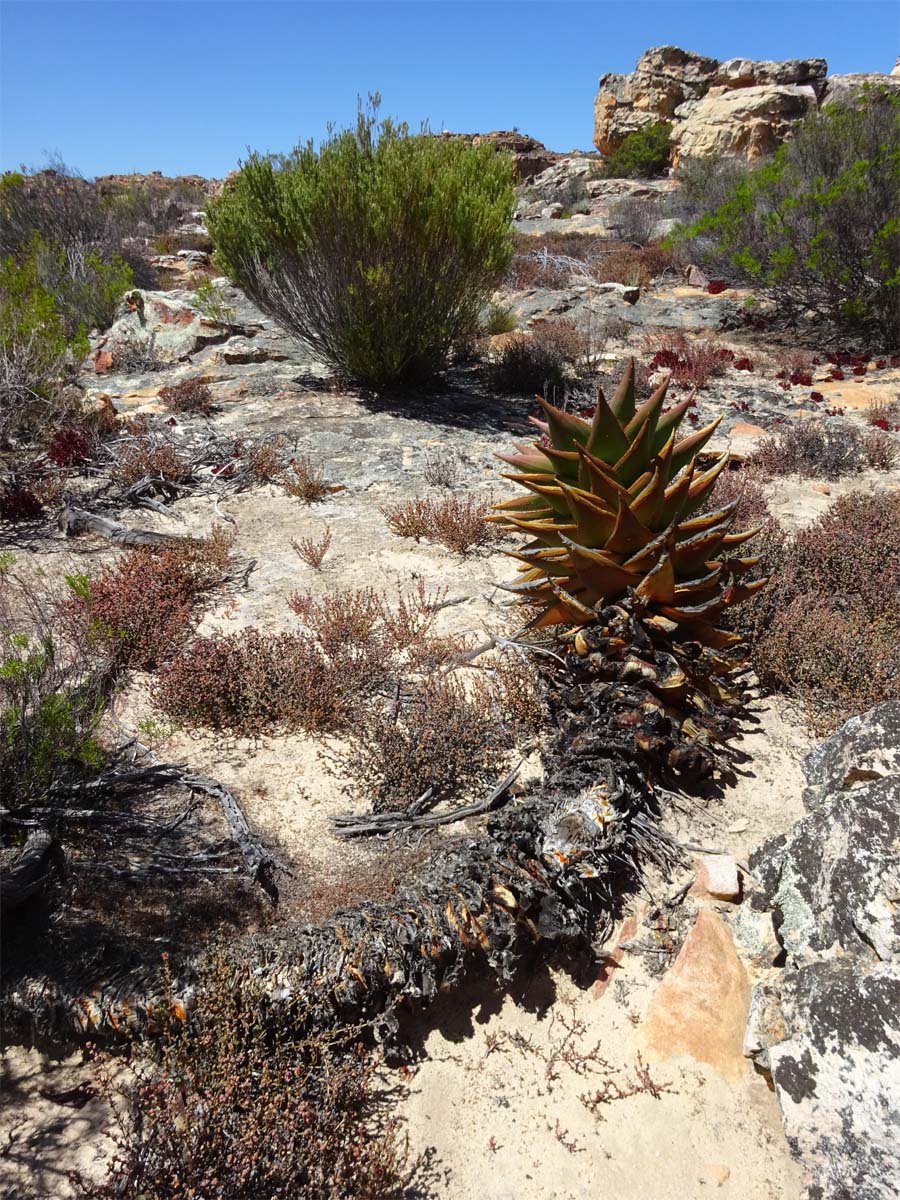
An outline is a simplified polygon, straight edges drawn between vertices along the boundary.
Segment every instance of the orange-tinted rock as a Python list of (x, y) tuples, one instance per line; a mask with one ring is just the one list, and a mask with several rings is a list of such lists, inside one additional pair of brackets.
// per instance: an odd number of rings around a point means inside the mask
[(96, 349), (92, 356), (93, 363), (95, 372), (99, 374), (111, 371), (113, 364), (112, 354), (108, 351), (103, 349)]
[(594, 998), (600, 998), (611, 983), (616, 970), (620, 966), (624, 951), (623, 944), (633, 938), (647, 910), (648, 904), (641, 900), (633, 914), (624, 919), (612, 940), (612, 949), (603, 955), (603, 961), (598, 970), (598, 976), (591, 988)]
[(675, 961), (657, 988), (640, 1031), (640, 1036), (649, 1056), (660, 1059), (684, 1054), (710, 1065), (726, 1078), (738, 1078), (750, 1069), (742, 1051), (749, 1006), (749, 984), (745, 969), (736, 951), (730, 930), (715, 911), (705, 910), (700, 912)]

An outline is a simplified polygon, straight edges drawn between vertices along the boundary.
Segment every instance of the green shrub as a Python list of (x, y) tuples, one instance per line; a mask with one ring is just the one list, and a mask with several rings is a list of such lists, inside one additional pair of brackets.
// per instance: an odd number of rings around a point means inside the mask
[(104, 708), (104, 685), (105, 659), (67, 636), (58, 616), (58, 602), (43, 583), (13, 574), (13, 555), (0, 556), (0, 791), (4, 807), (13, 812), (26, 805), (43, 802), (54, 780), (72, 781), (96, 770), (104, 758), (94, 735)]
[(489, 305), (482, 318), (482, 331), (488, 335), (497, 335), (515, 331), (518, 325), (518, 320), (516, 315), (510, 307), (494, 302)]
[(511, 257), (511, 218), (515, 201), (510, 158), (487, 144), (474, 147), (459, 139), (440, 139), (426, 132), (415, 135), (388, 120), (376, 124), (377, 98), (367, 113), (360, 110), (356, 129), (331, 134), (316, 151), (311, 142), (282, 157), (251, 155), (233, 182), (208, 206), (208, 221), (222, 265), (237, 284), (319, 358), (344, 375), (374, 386), (425, 378), (444, 367), (452, 346), (477, 332), (481, 310), (500, 281)]
[(900, 97), (868, 88), (855, 103), (844, 106), (830, 105), (809, 117), (768, 163), (743, 171), (732, 183), (726, 199), (694, 223), (676, 232), (675, 239), (690, 244), (698, 257), (774, 298), (786, 316), (795, 319), (806, 313), (849, 329), (871, 330), (895, 345), (900, 294)]
[(643, 127), (627, 135), (619, 147), (603, 164), (602, 173), (606, 178), (652, 178), (664, 174), (669, 165), (670, 151), (671, 124), (667, 122), (658, 122)]
[(236, 317), (236, 311), (233, 306), (228, 305), (222, 290), (207, 279), (199, 283), (192, 300), (193, 307), (203, 316), (221, 328), (226, 329), (235, 323)]
[(33, 261), (42, 285), (53, 295), (69, 336), (73, 338), (79, 330), (94, 328), (105, 329), (112, 323), (118, 302), (133, 285), (134, 279), (130, 266), (116, 253), (105, 261), (97, 250), (67, 251), (59, 246), (48, 243), (36, 233), (32, 241), (27, 261)]
[(14, 435), (32, 434), (54, 421), (66, 407), (63, 392), (64, 378), (71, 366), (82, 359), (89, 349), (83, 326), (73, 331), (68, 327), (57, 298), (42, 282), (37, 251), (31, 251), (21, 263), (9, 256), (0, 263), (0, 441)]

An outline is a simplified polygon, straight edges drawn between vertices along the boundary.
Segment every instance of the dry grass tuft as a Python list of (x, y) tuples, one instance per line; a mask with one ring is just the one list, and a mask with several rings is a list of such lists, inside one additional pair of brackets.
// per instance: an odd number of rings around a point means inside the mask
[(330, 494), (341, 489), (329, 483), (323, 472), (318, 469), (310, 456), (305, 456), (291, 460), (280, 481), (289, 495), (302, 499), (308, 505), (321, 500)]
[(159, 399), (168, 410), (179, 413), (209, 415), (212, 410), (212, 393), (202, 377), (194, 377), (163, 388), (158, 393)]
[(499, 393), (532, 395), (556, 387), (563, 387), (572, 376), (575, 366), (590, 350), (589, 338), (572, 322), (564, 319), (546, 320), (534, 326), (531, 332), (512, 336), (499, 351), (495, 359), (487, 364), (486, 377), (491, 389)]
[(823, 424), (809, 420), (781, 427), (776, 434), (760, 441), (749, 460), (749, 464), (753, 470), (766, 477), (789, 474), (834, 479), (857, 472), (867, 465), (875, 465), (891, 455), (889, 449), (869, 442), (855, 426), (847, 424)]
[(300, 558), (311, 567), (316, 570), (320, 570), (325, 557), (330, 547), (332, 539), (332, 530), (328, 526), (320, 539), (316, 540), (308, 536), (298, 540), (292, 539), (291, 544)]
[(164, 480), (171, 483), (183, 483), (190, 478), (192, 471), (190, 463), (170, 441), (159, 441), (144, 435), (135, 443), (122, 446), (112, 473), (115, 479), (127, 487), (147, 478)]
[(384, 506), (379, 509), (392, 532), (399, 536), (412, 538), (418, 541), (425, 539), (438, 542), (453, 552), (464, 555), (473, 549), (485, 546), (497, 540), (499, 535), (495, 527), (485, 522), (485, 517), (490, 513), (493, 503), (491, 498), (481, 499), (467, 495), (462, 497), (453, 495), (441, 500), (417, 499), (393, 505)]

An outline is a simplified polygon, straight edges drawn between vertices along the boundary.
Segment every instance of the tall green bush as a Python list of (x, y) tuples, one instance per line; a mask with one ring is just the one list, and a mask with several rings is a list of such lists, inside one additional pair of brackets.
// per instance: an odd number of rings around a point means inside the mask
[(602, 175), (608, 178), (652, 178), (664, 174), (669, 165), (672, 124), (665, 122), (658, 122), (643, 127), (627, 135), (620, 146), (603, 164)]
[(768, 162), (738, 174), (723, 202), (674, 235), (704, 261), (772, 296), (786, 315), (793, 318), (806, 314), (830, 321), (847, 330), (869, 330), (882, 336), (890, 347), (897, 345), (900, 296), (900, 98), (881, 90), (867, 89), (856, 102), (842, 106), (832, 105), (810, 116)]
[(317, 357), (341, 374), (374, 386), (425, 378), (444, 367), (453, 346), (477, 330), (480, 313), (508, 266), (512, 251), (511, 218), (515, 201), (511, 160), (489, 145), (472, 146), (460, 139), (442, 139), (425, 132), (411, 135), (406, 125), (377, 120), (377, 98), (365, 113), (361, 108), (355, 129), (332, 133), (317, 150), (311, 142), (281, 157), (252, 154), (230, 186), (208, 205), (208, 221), (220, 262), (231, 278)]

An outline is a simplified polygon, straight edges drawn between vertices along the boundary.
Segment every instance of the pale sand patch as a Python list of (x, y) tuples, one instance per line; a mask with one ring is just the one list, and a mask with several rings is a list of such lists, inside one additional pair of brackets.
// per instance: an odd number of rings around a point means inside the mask
[[(603, 1196), (616, 1200), (700, 1200), (713, 1194), (743, 1200), (798, 1200), (803, 1195), (799, 1170), (791, 1160), (781, 1129), (777, 1102), (763, 1079), (749, 1071), (739, 1081), (727, 1082), (714, 1069), (684, 1056), (648, 1066), (653, 1083), (670, 1087), (656, 1098), (644, 1092), (598, 1106), (595, 1117), (580, 1097), (593, 1095), (611, 1077), (623, 1091), (636, 1083), (639, 1044), (636, 1029), (658, 984), (646, 974), (639, 960), (627, 954), (611, 986), (599, 1000), (559, 974), (549, 982), (556, 992), (550, 1011), (534, 1012), (505, 999), (499, 1010), (475, 1019), (473, 1033), (457, 1040), (435, 1029), (426, 1038), (427, 1059), (416, 1068), (409, 1097), (401, 1105), (415, 1152), (433, 1145), (442, 1180), (437, 1194), (450, 1200), (476, 1196), (491, 1200), (559, 1200)], [(567, 1036), (561, 1021), (583, 1023), (584, 1031), (572, 1041), (577, 1053), (587, 1053), (595, 1046), (608, 1067), (580, 1066), (578, 1072), (561, 1060), (548, 1072), (548, 1061)]]

